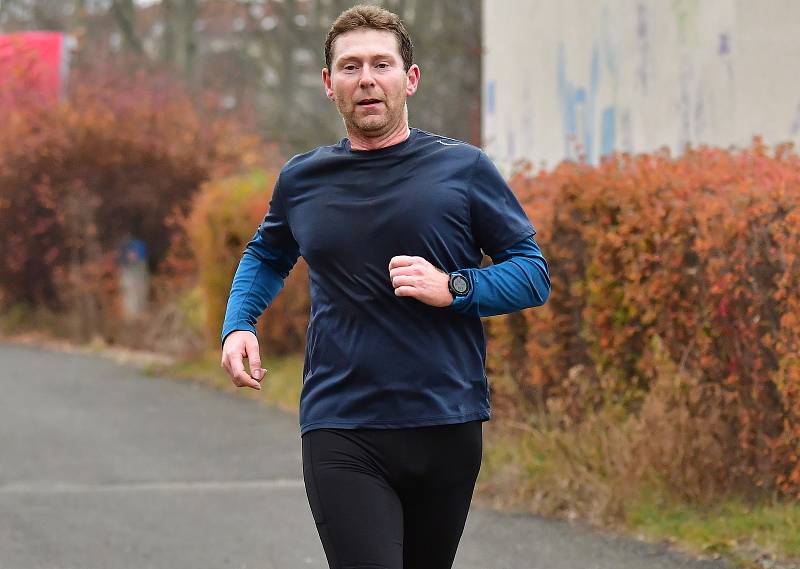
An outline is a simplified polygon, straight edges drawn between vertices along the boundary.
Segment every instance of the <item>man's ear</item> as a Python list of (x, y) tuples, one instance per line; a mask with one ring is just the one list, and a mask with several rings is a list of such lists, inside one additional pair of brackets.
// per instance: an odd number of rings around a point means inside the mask
[(325, 91), (327, 98), (332, 101), (335, 101), (335, 96), (332, 87), (330, 74), (327, 68), (322, 68), (322, 78)]
[(412, 96), (416, 91), (418, 87), (420, 78), (420, 70), (419, 65), (413, 64), (406, 73), (407, 78), (406, 93), (407, 96)]

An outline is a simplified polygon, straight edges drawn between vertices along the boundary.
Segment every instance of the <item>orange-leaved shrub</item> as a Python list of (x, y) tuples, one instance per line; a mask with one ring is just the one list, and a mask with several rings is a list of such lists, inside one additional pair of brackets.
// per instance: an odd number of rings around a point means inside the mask
[[(276, 174), (258, 170), (243, 175), (205, 183), (193, 203), (192, 213), (187, 221), (187, 231), (198, 268), (199, 283), (202, 290), (206, 309), (206, 336), (209, 347), (219, 347), (221, 329), (232, 280), (245, 246), (253, 237), (269, 206)], [(283, 288), (270, 306), (266, 316), (258, 320), (257, 329), (262, 354), (278, 355), (300, 351), (303, 347), (309, 312), (307, 267), (301, 258), (290, 273)]]
[[(75, 293), (106, 295), (109, 287), (114, 288), (113, 275), (99, 281), (93, 275), (100, 270), (89, 265), (112, 263), (116, 248), (128, 234), (142, 239), (147, 245), (150, 269), (157, 272), (171, 240), (168, 216), (186, 214), (192, 196), (204, 181), (273, 161), (271, 148), (232, 119), (214, 115), (180, 86), (162, 77), (140, 74), (127, 78), (94, 72), (84, 74), (76, 70), (71, 77), (71, 88), (61, 102), (19, 100), (3, 109), (3, 119), (0, 123), (0, 242), (4, 243), (0, 263), (0, 287), (4, 304), (25, 303), (61, 311), (73, 309)], [(97, 322), (98, 315), (86, 317)]]
[[(649, 395), (654, 384), (672, 383), (665, 373), (693, 380), (678, 382), (680, 390), (694, 392), (675, 397), (689, 414), (682, 423), (697, 425), (712, 416), (718, 431), (703, 439), (709, 446), (709, 456), (720, 457), (718, 485), (739, 491), (779, 490), (788, 495), (800, 495), (800, 196), (800, 157), (785, 145), (770, 149), (756, 139), (750, 148), (730, 151), (706, 147), (690, 149), (677, 158), (664, 151), (639, 155), (618, 154), (595, 166), (584, 163), (563, 163), (550, 172), (519, 171), (510, 182), (538, 228), (541, 245), (552, 269), (553, 293), (545, 308), (490, 321), (490, 370), (507, 380), (497, 382), (493, 400), (503, 416), (526, 420), (553, 404), (561, 410), (563, 426), (575, 426), (608, 404), (621, 405), (632, 417), (646, 411), (650, 425), (655, 405)], [(661, 433), (641, 433), (640, 442)], [(694, 468), (708, 467), (701, 461)]]

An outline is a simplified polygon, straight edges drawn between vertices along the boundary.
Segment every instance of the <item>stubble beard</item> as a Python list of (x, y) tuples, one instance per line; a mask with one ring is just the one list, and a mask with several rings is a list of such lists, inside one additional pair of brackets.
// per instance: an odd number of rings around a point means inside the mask
[(402, 113), (398, 113), (384, 101), (385, 112), (381, 114), (370, 114), (359, 117), (357, 106), (354, 106), (352, 112), (346, 113), (340, 108), (339, 110), (347, 129), (357, 132), (364, 136), (371, 137), (383, 135), (394, 124), (399, 120)]

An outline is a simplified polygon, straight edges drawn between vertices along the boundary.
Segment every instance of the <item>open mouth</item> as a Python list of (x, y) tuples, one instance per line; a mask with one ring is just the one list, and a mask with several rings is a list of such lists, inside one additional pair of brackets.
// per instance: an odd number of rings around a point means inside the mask
[(356, 103), (360, 106), (368, 106), (377, 104), (383, 102), (377, 99), (365, 99)]

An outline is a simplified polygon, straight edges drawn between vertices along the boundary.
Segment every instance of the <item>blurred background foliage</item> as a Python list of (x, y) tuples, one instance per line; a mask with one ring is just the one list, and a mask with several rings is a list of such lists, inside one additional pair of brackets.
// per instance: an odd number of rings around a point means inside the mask
[[(194, 201), (191, 215), (187, 220), (187, 233), (190, 239), (193, 258), (197, 259), (198, 280), (206, 309), (205, 330), (208, 346), (219, 345), (222, 322), (224, 318), (230, 284), (245, 245), (253, 236), (263, 216), (264, 206), (270, 202), (277, 171), (268, 172), (256, 169), (248, 174), (210, 182), (204, 185)], [(301, 258), (290, 273), (281, 292), (269, 307), (271, 317), (259, 319), (257, 329), (263, 354), (269, 356), (282, 355), (300, 352), (304, 347), (310, 302), (305, 261)]]
[[(323, 93), (320, 74), (324, 64), (323, 47), (328, 28), (337, 15), (354, 4), (345, 0), (172, 0), (137, 2), (133, 0), (0, 0), (0, 33), (46, 29), (66, 32), (76, 39), (72, 66), (79, 70), (99, 66), (130, 70), (140, 67), (163, 69), (197, 93), (214, 93), (219, 112), (245, 112), (252, 127), (270, 141), (276, 142), (287, 156), (319, 145), (333, 143), (345, 135), (341, 119)], [(422, 88), (409, 102), (410, 116), (415, 126), (474, 143), (479, 142), (481, 77), (481, 5), (479, 0), (389, 0), (379, 3), (401, 15), (414, 39), (415, 57), (422, 70)]]
[[(240, 1), (236, 0), (0, 0), (0, 34), (42, 30), (64, 32), (69, 50), (69, 73), (59, 102), (0, 80), (3, 119), (0, 123), (0, 236), (10, 253), (0, 260), (0, 307), (15, 314), (15, 322), (35, 322), (22, 315), (32, 311), (55, 332), (83, 339), (99, 335), (106, 340), (181, 352), (198, 348), (215, 333), (179, 307), (199, 306), (210, 323), (218, 315), (220, 299), (195, 289), (216, 266), (219, 281), (228, 283), (212, 292), (225, 297), (235, 265), (218, 265), (201, 255), (220, 236), (228, 253), (243, 246), (268, 208), (269, 182), (257, 189), (262, 201), (237, 202), (244, 185), (273, 176), (285, 158), (321, 144), (333, 144), (346, 134), (335, 108), (325, 97), (321, 82), (324, 40), (332, 20), (352, 4), (341, 0)], [(391, 0), (382, 4), (403, 16), (415, 41), (415, 56), (423, 71), (423, 89), (409, 103), (413, 125), (477, 143), (480, 135), (480, 2)], [(134, 322), (125, 318), (118, 299), (121, 285), (116, 269), (121, 244), (132, 236), (143, 241), (152, 278), (149, 314)], [(300, 348), (304, 331), (273, 333), (277, 352)], [(5, 68), (8, 76), (25, 76), (30, 61), (20, 58), (19, 69)], [(274, 310), (291, 303), (287, 291)], [(189, 235), (190, 217), (202, 225)], [(291, 281), (302, 280), (302, 261)], [(68, 311), (70, 319), (47, 316)]]

